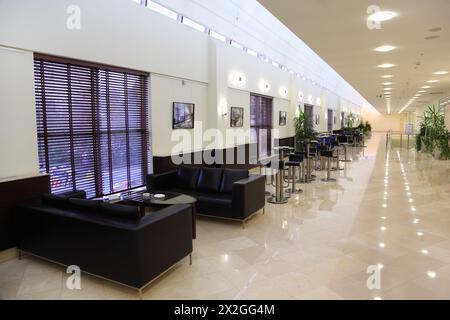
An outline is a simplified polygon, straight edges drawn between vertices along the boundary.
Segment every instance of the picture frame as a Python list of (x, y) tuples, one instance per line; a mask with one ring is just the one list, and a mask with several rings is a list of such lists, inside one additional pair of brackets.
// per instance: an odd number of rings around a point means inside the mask
[(315, 124), (318, 125), (320, 124), (320, 116), (321, 115), (317, 114), (315, 116)]
[(194, 127), (195, 108), (195, 104), (193, 103), (173, 102), (173, 106), (172, 129), (176, 130), (177, 129), (193, 129)]
[(279, 126), (286, 126), (287, 124), (287, 112), (285, 111), (280, 111), (279, 116)]
[(231, 107), (230, 118), (230, 127), (234, 128), (237, 127), (243, 127), (244, 125), (244, 108), (242, 107)]

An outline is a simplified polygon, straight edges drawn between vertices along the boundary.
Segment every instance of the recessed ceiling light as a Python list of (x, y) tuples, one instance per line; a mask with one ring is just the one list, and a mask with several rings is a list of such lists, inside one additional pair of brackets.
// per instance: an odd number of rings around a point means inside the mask
[(425, 89), (433, 88), (430, 86), (423, 86), (420, 88)]
[(385, 69), (394, 67), (396, 65), (391, 63), (390, 63), (387, 63), (379, 65), (377, 67)]
[(381, 85), (391, 85), (394, 83), (390, 82), (385, 82)]
[(368, 17), (368, 20), (378, 22), (382, 22), (387, 21), (392, 19), (398, 15), (396, 12), (388, 11), (379, 11), (373, 14)]
[(436, 75), (443, 75), (448, 74), (448, 71), (439, 71), (434, 73)]
[(418, 91), (418, 93), (425, 93), (427, 91), (425, 90), (422, 90)]
[(375, 51), (380, 52), (388, 52), (393, 50), (397, 48), (394, 46), (388, 45), (384, 45), (379, 47), (378, 47), (374, 49)]
[(435, 83), (440, 81), (438, 80), (431, 80), (427, 81), (427, 83)]
[(437, 27), (429, 29), (429, 32), (438, 32), (442, 30), (442, 28), (440, 27)]
[(380, 77), (386, 79), (387, 79), (395, 77), (392, 75), (384, 75)]

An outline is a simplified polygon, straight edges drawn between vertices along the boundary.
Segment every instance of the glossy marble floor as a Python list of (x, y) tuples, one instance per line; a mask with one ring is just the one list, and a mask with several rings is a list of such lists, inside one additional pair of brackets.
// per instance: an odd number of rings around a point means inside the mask
[[(239, 224), (210, 219), (198, 219), (198, 238), (194, 244), (194, 257), (192, 266), (185, 260), (145, 290), (143, 299), (450, 299), (450, 162), (433, 160), (430, 156), (396, 149), (387, 152), (383, 135), (374, 133), (362, 155), (361, 149), (352, 150), (354, 161), (346, 165), (346, 170), (333, 174), (339, 178), (336, 183), (317, 182), (302, 186), (304, 193), (290, 199), (287, 205), (267, 205), (265, 215), (257, 215), (243, 230)], [(66, 275), (64, 268), (26, 256), (22, 261), (15, 260), (0, 264), (0, 299), (138, 299), (135, 291), (86, 275), (82, 275), (82, 289), (73, 291), (66, 289)], [(367, 284), (369, 266), (375, 266), (375, 273), (381, 275), (379, 289), (369, 290)], [(325, 173), (318, 172), (319, 179)]]

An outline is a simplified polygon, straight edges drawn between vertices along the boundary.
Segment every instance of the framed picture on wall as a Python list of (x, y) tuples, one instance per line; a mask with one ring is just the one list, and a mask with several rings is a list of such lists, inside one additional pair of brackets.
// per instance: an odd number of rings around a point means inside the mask
[(279, 116), (279, 126), (286, 126), (287, 122), (287, 112), (283, 111), (280, 111)]
[(233, 127), (243, 127), (244, 119), (244, 108), (242, 107), (231, 107), (230, 126)]
[(333, 123), (336, 124), (337, 122), (337, 118), (335, 115), (333, 118)]
[(191, 103), (187, 103), (173, 102), (173, 116), (172, 129), (194, 129), (194, 118), (195, 104)]
[(315, 119), (315, 124), (318, 125), (320, 124), (320, 115), (318, 114), (316, 114)]

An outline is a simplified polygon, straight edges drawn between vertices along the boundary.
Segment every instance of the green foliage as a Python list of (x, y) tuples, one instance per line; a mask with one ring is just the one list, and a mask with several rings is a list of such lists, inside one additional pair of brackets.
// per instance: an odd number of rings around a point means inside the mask
[(358, 129), (365, 134), (366, 134), (372, 131), (372, 128), (369, 122), (367, 121), (364, 123), (363, 119), (361, 119), (361, 123), (359, 124)]
[(303, 143), (314, 138), (314, 133), (313, 129), (312, 124), (308, 122), (307, 116), (305, 112), (301, 111), (300, 111), (299, 115), (294, 120), (295, 133), (296, 147), (297, 150), (301, 150), (302, 143)]
[(425, 152), (432, 153), (437, 149), (440, 153), (440, 159), (450, 159), (449, 134), (445, 124), (445, 116), (443, 108), (437, 108), (433, 105), (426, 110), (423, 115), (419, 134), (416, 138), (416, 147), (418, 151), (422, 150), (422, 143), (425, 148)]
[(346, 128), (348, 129), (352, 129), (353, 127), (354, 118), (354, 114), (352, 112), (348, 112), (346, 115), (346, 122), (345, 120)]

